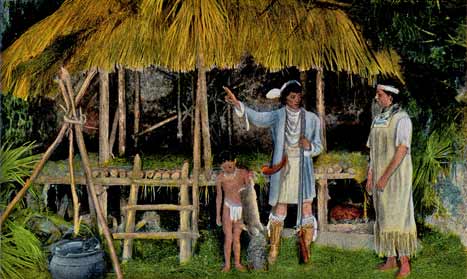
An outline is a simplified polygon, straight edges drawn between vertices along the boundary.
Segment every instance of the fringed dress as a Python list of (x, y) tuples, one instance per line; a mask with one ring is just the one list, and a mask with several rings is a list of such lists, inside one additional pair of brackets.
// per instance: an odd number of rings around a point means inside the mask
[[(417, 237), (412, 194), (412, 164), (410, 152), (411, 130), (411, 124), (410, 119), (406, 112), (394, 107), (384, 114), (384, 113), (377, 116), (373, 122), (368, 142), (370, 149), (371, 166), (373, 177), (373, 196), (374, 206), (376, 213), (375, 232), (375, 248), (377, 253), (381, 256), (410, 256), (416, 253)], [(375, 186), (394, 156), (396, 149), (401, 144), (408, 146), (408, 151), (401, 163), (390, 177), (384, 191), (378, 191)]]

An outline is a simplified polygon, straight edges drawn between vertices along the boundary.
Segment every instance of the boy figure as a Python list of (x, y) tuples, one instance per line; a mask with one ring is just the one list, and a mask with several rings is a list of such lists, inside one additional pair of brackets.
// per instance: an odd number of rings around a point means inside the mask
[[(234, 260), (235, 268), (239, 271), (244, 271), (247, 269), (241, 264), (240, 257), (240, 236), (243, 228), (241, 196), (239, 192), (249, 185), (250, 181), (249, 172), (243, 169), (238, 169), (236, 166), (236, 160), (232, 160), (232, 158), (226, 158), (221, 165), (222, 171), (217, 177), (216, 182), (216, 224), (219, 226), (223, 226), (223, 231), (225, 236), (224, 247), (224, 252), (225, 264), (222, 270), (224, 272), (230, 271), (231, 267), (231, 252), (233, 246)], [(222, 203), (223, 192), (224, 194), (224, 202)], [(222, 208), (222, 220), (221, 217), (221, 206)]]

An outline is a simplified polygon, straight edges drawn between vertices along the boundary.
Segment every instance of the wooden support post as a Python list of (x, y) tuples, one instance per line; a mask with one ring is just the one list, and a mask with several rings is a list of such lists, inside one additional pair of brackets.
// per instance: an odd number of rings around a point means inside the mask
[[(133, 233), (135, 226), (135, 216), (136, 210), (129, 208), (126, 215), (125, 233)], [(132, 258), (132, 253), (133, 243), (131, 239), (125, 239), (123, 246), (123, 253), (122, 258), (124, 262)], [(138, 191), (139, 185), (137, 184), (132, 184), (131, 186), (129, 199), (128, 202), (128, 206), (133, 206), (137, 204)], [(136, 177), (141, 170), (141, 160), (139, 155), (137, 154), (134, 160), (133, 172), (133, 176)]]
[(318, 205), (318, 226), (321, 232), (326, 231), (327, 231), (328, 217), (327, 207), (328, 203), (328, 186), (327, 179), (319, 179), (318, 182), (318, 195), (317, 199)]
[(126, 140), (126, 114), (125, 81), (125, 68), (121, 65), (118, 70), (118, 127), (118, 152), (119, 156), (125, 156)]
[[(103, 70), (99, 70), (100, 85), (99, 112), (99, 163), (102, 167), (110, 158), (109, 133), (109, 73)], [(107, 192), (105, 188), (100, 185), (96, 185), (96, 190), (102, 210), (103, 210), (104, 218), (107, 219)]]
[(317, 69), (316, 78), (316, 103), (318, 116), (320, 120), (321, 124), (321, 139), (323, 147), (323, 151), (325, 152), (327, 151), (326, 132), (325, 111), (324, 87), (324, 75), (322, 67)]
[(107, 71), (99, 70), (100, 83), (100, 87), (99, 112), (99, 161), (100, 165), (104, 165), (110, 158), (109, 139), (109, 75)]
[(199, 94), (200, 90), (200, 83), (198, 79), (196, 98), (196, 102), (194, 115), (195, 119), (193, 135), (193, 171), (192, 178), (193, 182), (192, 193), (192, 201), (194, 208), (192, 215), (192, 228), (193, 232), (198, 232), (198, 221), (199, 199), (199, 179), (201, 164), (201, 137), (200, 132), (201, 128), (200, 117), (201, 95)]
[[(180, 189), (180, 206), (189, 206), (188, 180), (188, 162), (184, 162), (182, 169), (182, 173), (181, 180), (182, 181)], [(181, 264), (190, 261), (192, 249), (191, 244), (191, 238), (181, 238), (180, 241), (180, 252), (179, 256)], [(191, 211), (180, 211), (180, 227), (179, 231), (184, 233), (186, 232), (190, 232), (190, 219)]]
[(140, 74), (137, 70), (135, 73), (135, 82), (134, 103), (134, 147), (137, 148), (138, 144), (138, 139), (137, 135), (139, 131), (140, 111)]
[(307, 71), (300, 71), (300, 82), (302, 86), (302, 95), (303, 95), (302, 99), (303, 105), (305, 109), (310, 110), (311, 107), (310, 102), (310, 96), (308, 91), (307, 82), (308, 80)]
[(113, 123), (112, 121), (112, 126), (109, 139), (109, 150), (112, 157), (113, 157), (113, 148), (116, 138), (118, 122), (119, 114), (118, 116), (119, 112), (118, 109), (117, 109), (114, 114)]
[(204, 63), (204, 57), (202, 51), (198, 57), (198, 90), (197, 94), (201, 97), (198, 99), (197, 97), (197, 106), (200, 112), (200, 117), (202, 137), (203, 147), (203, 154), (205, 175), (208, 180), (211, 174), (212, 166), (212, 157), (210, 137), (208, 107), (207, 91), (206, 80), (206, 69)]

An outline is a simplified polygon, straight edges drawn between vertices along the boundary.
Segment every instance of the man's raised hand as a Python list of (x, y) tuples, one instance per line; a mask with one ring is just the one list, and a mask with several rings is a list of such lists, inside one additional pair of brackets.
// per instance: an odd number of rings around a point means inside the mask
[(240, 103), (236, 97), (228, 87), (223, 86), (224, 91), (226, 92), (225, 101), (230, 104), (235, 106), (236, 108), (240, 109)]

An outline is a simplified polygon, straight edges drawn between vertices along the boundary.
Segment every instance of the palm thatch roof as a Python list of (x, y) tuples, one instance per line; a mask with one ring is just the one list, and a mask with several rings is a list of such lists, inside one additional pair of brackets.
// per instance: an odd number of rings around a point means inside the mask
[(258, 63), (273, 71), (292, 66), (305, 70), (318, 67), (333, 71), (343, 71), (366, 78), (372, 78), (378, 75), (388, 75), (397, 77), (402, 80), (398, 64), (399, 57), (395, 52), (387, 50), (379, 52), (372, 51), (357, 28), (343, 10), (326, 8), (291, 0), (274, 1), (260, 0), (240, 0), (236, 1), (220, 0), (144, 0), (134, 1), (112, 0), (66, 0), (55, 13), (33, 26), (8, 48), (3, 52), (2, 81), (4, 90), (13, 91), (14, 95), (21, 97), (38, 94), (46, 95), (55, 90), (52, 81), (60, 66), (65, 66), (72, 72), (82, 71), (94, 66), (111, 70), (118, 64), (131, 68), (142, 68), (155, 65), (178, 71), (187, 71), (195, 69), (198, 55), (202, 52), (206, 67), (234, 68), (246, 52), (252, 54)]

